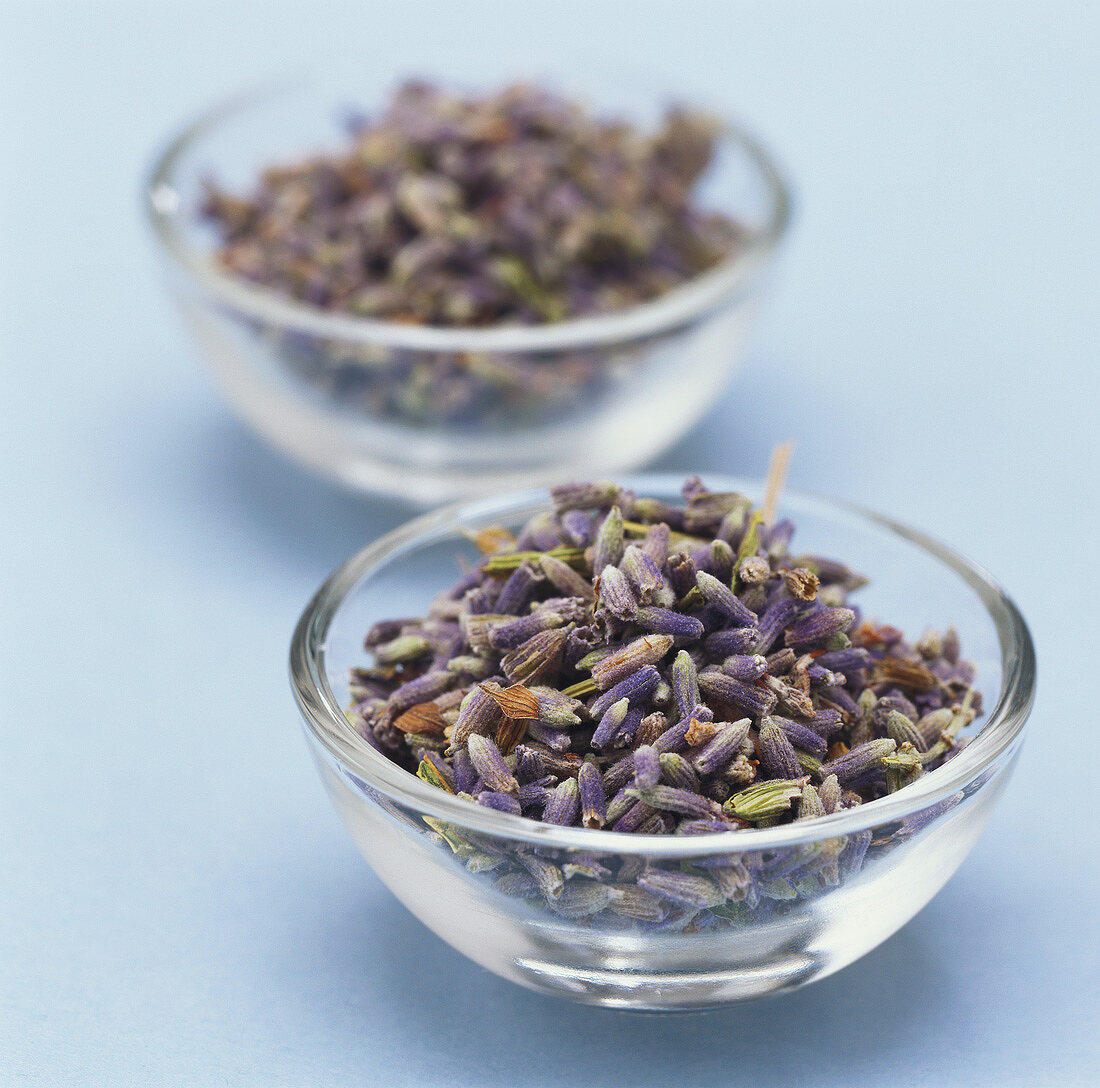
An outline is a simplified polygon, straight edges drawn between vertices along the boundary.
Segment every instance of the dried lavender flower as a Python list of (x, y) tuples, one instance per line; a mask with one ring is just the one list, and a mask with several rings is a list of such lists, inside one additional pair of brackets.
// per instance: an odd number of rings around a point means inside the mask
[[(980, 707), (969, 663), (960, 660), (951, 637), (926, 633), (914, 647), (897, 628), (860, 619), (847, 598), (860, 579), (841, 563), (789, 554), (790, 525), (776, 529), (736, 498), (708, 492), (699, 481), (688, 481), (685, 508), (634, 496), (609, 481), (555, 488), (553, 511), (535, 517), (517, 534), (487, 531), (475, 535), (485, 557), (432, 604), (426, 617), (377, 623), (364, 641), (375, 662), (352, 671), (349, 721), (368, 742), (434, 787), (506, 814), (553, 824), (645, 834), (699, 834), (823, 817), (903, 789), (947, 760)], [(765, 870), (719, 884), (727, 905), (779, 904), (833, 886), (862, 861), (839, 837), (770, 859)], [(572, 858), (550, 867), (546, 846), (519, 862), (547, 901), (559, 902), (568, 881), (630, 884), (645, 874)], [(428, 825), (473, 869), (499, 868), (491, 841), (438, 822)], [(652, 868), (647, 896), (661, 895), (668, 925), (693, 925), (686, 900), (656, 887), (711, 889)], [(616, 911), (616, 895), (599, 892), (564, 900), (571, 918)]]

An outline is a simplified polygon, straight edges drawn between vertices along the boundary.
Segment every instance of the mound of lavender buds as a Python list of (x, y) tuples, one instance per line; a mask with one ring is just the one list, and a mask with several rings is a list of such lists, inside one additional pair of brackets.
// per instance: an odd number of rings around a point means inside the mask
[[(792, 523), (768, 523), (741, 494), (710, 492), (697, 477), (685, 482), (681, 507), (637, 496), (605, 481), (554, 488), (552, 510), (531, 519), (517, 539), (504, 530), (484, 530), (476, 540), (486, 557), (433, 603), (426, 617), (378, 622), (365, 637), (375, 664), (351, 670), (352, 720), (367, 741), (424, 780), (479, 805), (549, 823), (626, 832), (689, 835), (809, 819), (859, 805), (905, 787), (952, 755), (958, 734), (981, 710), (972, 665), (961, 658), (956, 634), (928, 632), (911, 645), (896, 628), (865, 620), (847, 598), (864, 580), (837, 560), (791, 553)], [(658, 869), (646, 879), (684, 884), (681, 876)]]
[(739, 231), (726, 217), (701, 211), (691, 203), (692, 187), (711, 160), (718, 125), (708, 116), (675, 108), (652, 133), (625, 122), (591, 116), (581, 105), (533, 86), (515, 85), (485, 97), (452, 94), (423, 81), (402, 85), (378, 117), (355, 123), (347, 149), (266, 169), (252, 193), (238, 197), (211, 183), (204, 210), (223, 235), (218, 258), (224, 268), (288, 296), (331, 311), (418, 324), (468, 327), (504, 323), (530, 324), (606, 312), (655, 297), (712, 266), (733, 252)]
[[(743, 249), (748, 234), (726, 217), (697, 208), (692, 193), (713, 155), (719, 125), (703, 114), (676, 108), (652, 131), (589, 114), (581, 105), (533, 86), (513, 86), (484, 97), (454, 95), (421, 81), (403, 85), (377, 117), (354, 122), (346, 149), (266, 169), (251, 192), (240, 196), (210, 182), (202, 211), (220, 236), (216, 257), (223, 269), (281, 294), (334, 313), (436, 327), (530, 325), (605, 313), (658, 297)], [(342, 410), (404, 425), (504, 431), (560, 420), (628, 379), (657, 348), (682, 333), (681, 327), (619, 345), (531, 353), (414, 350), (295, 332), (261, 323), (255, 330), (293, 376)]]

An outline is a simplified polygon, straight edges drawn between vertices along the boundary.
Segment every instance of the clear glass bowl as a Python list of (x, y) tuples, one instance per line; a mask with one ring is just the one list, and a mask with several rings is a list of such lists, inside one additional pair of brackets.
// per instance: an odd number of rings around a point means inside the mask
[[(234, 100), (203, 116), (172, 141), (153, 169), (146, 202), (169, 272), (169, 287), (216, 378), (238, 413), (267, 440), (304, 463), (355, 488), (426, 503), (526, 486), (573, 474), (610, 474), (635, 467), (673, 443), (715, 402), (741, 357), (772, 259), (788, 220), (788, 195), (770, 158), (748, 134), (728, 125), (702, 187), (702, 203), (737, 220), (745, 229), (744, 247), (725, 262), (657, 300), (610, 315), (541, 325), (460, 329), (406, 325), (333, 314), (292, 300), (220, 270), (214, 259), (216, 234), (199, 216), (204, 181), (213, 178), (232, 189), (248, 189), (262, 167), (345, 142), (339, 107), (353, 105), (369, 110), (383, 95), (294, 83)], [(601, 109), (645, 123), (658, 115), (660, 102), (631, 95), (616, 101), (604, 88), (595, 102)]]
[[(940, 543), (885, 518), (836, 501), (807, 494), (787, 494), (780, 513), (795, 520), (800, 547), (841, 559), (872, 580), (858, 595), (864, 611), (916, 635), (930, 626), (956, 625), (965, 656), (975, 661), (986, 713), (972, 728), (981, 732), (943, 766), (893, 795), (807, 823), (689, 837), (638, 835), (548, 825), (483, 808), (434, 788), (386, 759), (359, 737), (345, 718), (348, 667), (366, 663), (361, 641), (370, 624), (382, 618), (423, 614), (433, 594), (455, 582), (458, 558), (477, 559), (467, 534), (494, 524), (516, 529), (547, 503), (544, 494), (529, 492), (445, 509), (416, 519), (360, 551), (324, 584), (304, 613), (293, 638), (290, 673), (311, 749), (325, 785), (361, 852), (398, 898), (433, 931), (478, 964), (532, 989), (595, 1004), (653, 1010), (704, 1007), (787, 990), (827, 976), (869, 951), (908, 921), (946, 882), (972, 847), (1009, 779), (1033, 699), (1036, 671), (1033, 644), (1019, 611), (987, 574)], [(658, 911), (632, 883), (644, 867), (706, 874), (723, 896), (702, 914), (668, 902)], [(678, 501), (680, 478), (653, 476), (626, 481), (640, 494)], [(759, 495), (746, 480), (707, 478), (713, 488)]]

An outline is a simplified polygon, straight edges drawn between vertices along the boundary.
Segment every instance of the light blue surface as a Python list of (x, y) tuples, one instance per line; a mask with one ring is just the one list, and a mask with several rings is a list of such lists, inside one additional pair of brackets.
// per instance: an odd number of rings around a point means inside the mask
[[(1080, 4), (412, 4), (380, 5), (4, 5), (0, 17), (0, 358), (4, 367), (0, 815), (0, 1083), (56, 1085), (513, 1085), (603, 1085), (1076, 1085), (1097, 1082), (1098, 1036), (1096, 725), (1100, 198), (1097, 9)], [(227, 416), (161, 293), (136, 201), (139, 177), (164, 132), (216, 96), (300, 59), (359, 49), (364, 62), (431, 69), (434, 57), (523, 52), (553, 69), (612, 55), (727, 103), (769, 139), (797, 183), (799, 212), (782, 280), (747, 369), (700, 429), (659, 465), (761, 473), (773, 441), (798, 437), (793, 483), (839, 493), (933, 530), (995, 572), (1029, 616), (1040, 652), (1041, 694), (1018, 774), (985, 837), (938, 898), (896, 937), (844, 972), (793, 996), (690, 1018), (655, 1019), (568, 1006), (518, 990), (467, 963), (409, 917), (355, 854), (309, 766), (285, 680), (286, 641), (300, 608), (325, 573), (359, 545), (407, 516), (397, 504), (351, 498), (270, 455)]]

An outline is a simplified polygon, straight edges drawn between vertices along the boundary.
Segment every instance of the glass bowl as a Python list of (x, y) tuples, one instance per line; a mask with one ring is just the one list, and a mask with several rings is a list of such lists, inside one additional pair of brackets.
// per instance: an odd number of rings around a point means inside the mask
[[(744, 227), (744, 246), (728, 260), (656, 300), (603, 316), (536, 325), (460, 329), (402, 324), (334, 314), (287, 298), (220, 270), (213, 256), (217, 235), (198, 215), (205, 181), (213, 177), (232, 190), (247, 190), (265, 164), (299, 159), (319, 147), (339, 147), (346, 138), (339, 106), (370, 109), (383, 95), (297, 82), (238, 98), (207, 113), (174, 139), (154, 166), (145, 202), (168, 269), (170, 290), (223, 391), (244, 420), (268, 441), (310, 467), (355, 488), (427, 503), (527, 486), (570, 475), (610, 474), (638, 466), (674, 442), (714, 403), (741, 357), (776, 248), (788, 222), (788, 194), (770, 158), (748, 134), (728, 124), (700, 191), (703, 204), (736, 220)], [(646, 123), (657, 119), (661, 102), (630, 94), (618, 99), (605, 86), (593, 100), (600, 110)]]
[[(704, 1007), (784, 991), (829, 975), (866, 953), (899, 929), (945, 884), (977, 840), (1010, 776), (1033, 699), (1037, 664), (1028, 630), (1015, 605), (983, 571), (932, 538), (873, 513), (804, 492), (786, 495), (780, 513), (795, 520), (800, 547), (841, 559), (872, 580), (857, 594), (865, 615), (892, 623), (915, 636), (929, 626), (955, 625), (988, 711), (976, 736), (941, 767), (893, 795), (805, 823), (696, 836), (638, 835), (549, 825), (481, 807), (428, 785), (369, 746), (346, 720), (349, 666), (366, 664), (361, 640), (371, 623), (387, 617), (423, 614), (433, 594), (455, 582), (458, 558), (477, 559), (469, 535), (489, 525), (516, 529), (548, 504), (543, 493), (529, 492), (444, 509), (415, 519), (360, 551), (324, 584), (300, 619), (291, 648), (291, 678), (313, 756), (327, 790), (361, 852), (397, 897), (441, 938), (490, 971), (535, 990), (593, 1004), (655, 1010)], [(666, 903), (661, 910), (632, 883), (644, 868), (705, 875), (723, 894), (706, 910)], [(640, 494), (678, 502), (680, 478), (652, 476), (625, 481)], [(759, 496), (759, 489), (744, 480), (707, 478), (710, 487)]]

